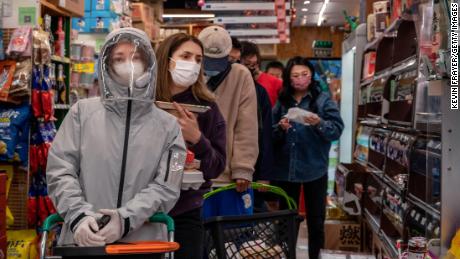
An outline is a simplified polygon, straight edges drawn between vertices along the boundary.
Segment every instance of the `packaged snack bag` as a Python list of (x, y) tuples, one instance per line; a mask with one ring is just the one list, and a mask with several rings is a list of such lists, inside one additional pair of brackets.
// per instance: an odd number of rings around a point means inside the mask
[(7, 162), (12, 160), (14, 156), (14, 152), (16, 148), (19, 138), (19, 132), (24, 130), (25, 125), (28, 121), (29, 117), (29, 108), (28, 104), (24, 104), (19, 106), (14, 106), (0, 105), (0, 161), (5, 161)]
[(17, 28), (13, 33), (7, 51), (6, 50), (7, 55), (12, 56), (30, 56), (32, 47), (31, 42), (31, 27), (25, 27)]
[(38, 238), (35, 230), (21, 230), (7, 231), (7, 258), (12, 259), (36, 259), (38, 255), (38, 245), (37, 247)]
[(9, 60), (11, 61), (1, 61), (0, 64), (0, 101), (2, 101), (7, 102), (10, 94), (10, 90), (13, 80), (16, 67), (16, 63), (17, 62)]

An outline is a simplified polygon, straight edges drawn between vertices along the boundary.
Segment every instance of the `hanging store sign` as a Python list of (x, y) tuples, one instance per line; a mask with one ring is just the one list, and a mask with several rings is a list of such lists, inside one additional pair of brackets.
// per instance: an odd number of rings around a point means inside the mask
[[(263, 24), (274, 24), (278, 22), (278, 17), (276, 16), (232, 16), (228, 17), (217, 17), (212, 20), (216, 24), (248, 24), (252, 23)], [(290, 16), (286, 16), (286, 22), (289, 23), (291, 19), (290, 20)]]
[[(217, 3), (206, 3), (206, 4), (202, 6), (202, 10), (211, 11), (237, 11), (258, 10), (273, 10), (273, 2), (263, 2), (259, 3), (255, 2), (247, 3), (240, 2), (236, 3), (219, 2)], [(290, 3), (285, 3), (285, 10), (291, 9), (290, 8)]]
[(277, 25), (278, 35), (281, 42), (282, 43), (286, 43), (288, 36), (288, 31), (287, 27), (288, 25), (286, 17), (286, 7), (285, 0), (276, 0), (275, 3), (275, 12), (277, 16)]
[[(276, 29), (227, 29), (227, 30), (231, 36), (279, 36), (279, 31)], [(289, 35), (289, 30), (287, 30), (283, 33), (287, 36)]]

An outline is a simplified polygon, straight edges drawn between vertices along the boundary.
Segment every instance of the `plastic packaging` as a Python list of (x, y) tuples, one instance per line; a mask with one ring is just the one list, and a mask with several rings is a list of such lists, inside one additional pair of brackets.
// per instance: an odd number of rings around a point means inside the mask
[(84, 45), (83, 44), (81, 51), (81, 61), (86, 62), (93, 61), (94, 59), (95, 50), (94, 46)]
[(19, 139), (19, 131), (23, 130), (29, 118), (29, 106), (27, 104), (19, 106), (0, 107), (0, 161), (9, 161), (13, 159), (15, 150)]
[(56, 32), (57, 38), (57, 39), (55, 42), (55, 54), (62, 57), (65, 57), (65, 33), (63, 29), (63, 22), (62, 17), (59, 17), (58, 24), (58, 28)]
[(288, 120), (296, 122), (300, 124), (309, 125), (307, 122), (306, 124), (304, 118), (311, 115), (312, 113), (303, 109), (295, 107), (296, 108), (290, 108), (285, 116), (285, 118), (290, 119)]
[(70, 58), (74, 61), (80, 61), (81, 59), (82, 45), (80, 44), (72, 44), (71, 47), (71, 51)]
[(183, 172), (185, 173), (184, 174), (181, 189), (184, 190), (188, 190), (192, 189), (194, 190), (198, 190), (205, 181), (203, 177), (203, 173), (197, 170), (187, 170)]
[(31, 31), (32, 31), (30, 27), (22, 27), (18, 28), (14, 31), (9, 44), (7, 51), (6, 50), (7, 55), (16, 56), (30, 56), (31, 54), (32, 53), (28, 53), (30, 47), (30, 51), (31, 49)]
[(7, 251), (7, 258), (12, 259), (35, 258), (38, 256), (37, 251), (38, 251), (37, 246), (37, 235), (35, 229), (28, 230), (13, 230), (7, 231), (8, 248)]
[(0, 62), (0, 101), (2, 101), (7, 102), (9, 98), (10, 94), (10, 90), (12, 83), (16, 67), (16, 62), (14, 61), (4, 61)]

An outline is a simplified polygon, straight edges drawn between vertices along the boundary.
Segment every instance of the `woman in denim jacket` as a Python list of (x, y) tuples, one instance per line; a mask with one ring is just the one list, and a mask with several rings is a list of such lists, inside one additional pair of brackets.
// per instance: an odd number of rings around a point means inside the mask
[[(314, 68), (307, 58), (295, 57), (290, 59), (283, 74), (283, 87), (278, 101), (273, 110), (273, 132), (275, 156), (275, 163), (272, 178), (276, 180), (275, 184), (283, 189), (292, 197), (298, 201), (301, 185), (304, 187), (304, 197), (307, 214), (307, 218), (309, 242), (309, 259), (318, 259), (319, 251), (324, 245), (324, 226), (328, 175), (327, 177), (329, 153), (331, 142), (339, 139), (344, 126), (336, 103), (331, 99), (329, 94), (321, 91), (318, 84), (312, 79)], [(290, 121), (285, 117), (290, 109), (295, 107), (311, 112), (300, 118), (302, 123)]]

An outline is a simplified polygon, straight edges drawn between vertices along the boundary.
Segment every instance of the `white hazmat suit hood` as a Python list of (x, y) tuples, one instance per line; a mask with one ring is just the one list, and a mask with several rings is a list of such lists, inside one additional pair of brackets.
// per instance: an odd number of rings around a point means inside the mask
[[(170, 212), (179, 197), (185, 159), (185, 146), (180, 128), (174, 117), (159, 109), (153, 103), (154, 99), (156, 75), (156, 59), (149, 40), (144, 32), (133, 28), (123, 28), (109, 34), (101, 51), (98, 74), (102, 97), (82, 100), (72, 107), (61, 125), (49, 153), (47, 171), (47, 180), (49, 194), (59, 214), (65, 221), (58, 244), (74, 244), (73, 233), (84, 216), (97, 216), (100, 209), (117, 209), (124, 224), (124, 234), (121, 242), (166, 239), (166, 233), (161, 225), (146, 223), (147, 219), (156, 212)], [(133, 69), (125, 72), (121, 67)]]

